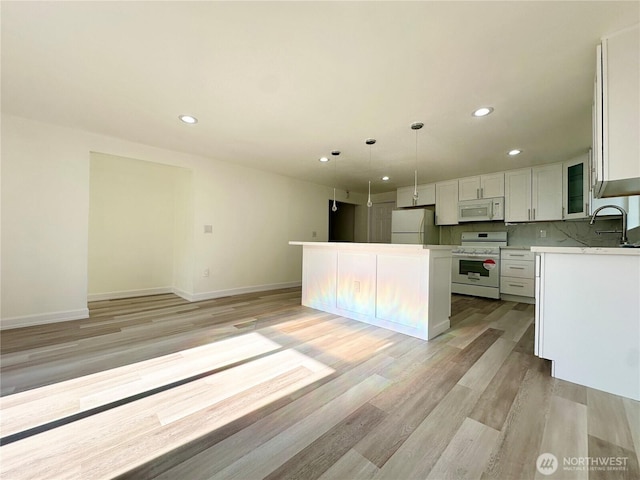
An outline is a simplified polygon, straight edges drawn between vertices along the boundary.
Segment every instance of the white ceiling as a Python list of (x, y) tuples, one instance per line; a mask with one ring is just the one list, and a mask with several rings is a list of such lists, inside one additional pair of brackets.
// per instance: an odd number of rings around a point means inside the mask
[[(595, 68), (595, 47), (601, 37), (640, 21), (640, 2), (586, 1), (546, 2), (20, 2), (1, 1), (3, 112), (258, 168), (319, 183), (363, 192), (370, 177), (376, 193), (413, 183), (416, 137), (409, 124), (421, 120), (426, 126), (418, 132), (419, 182), (423, 183), (568, 159), (585, 151), (590, 146), (592, 85)], [(487, 118), (472, 118), (471, 111), (484, 104), (496, 108)], [(317, 159), (337, 148), (342, 151), (337, 163), (321, 164)], [(195, 127), (179, 123), (178, 114), (189, 113), (200, 119)], [(517, 146), (525, 152), (517, 158), (507, 157), (506, 151)], [(376, 138), (369, 163), (368, 137)], [(391, 176), (391, 182), (380, 182), (382, 173)]]

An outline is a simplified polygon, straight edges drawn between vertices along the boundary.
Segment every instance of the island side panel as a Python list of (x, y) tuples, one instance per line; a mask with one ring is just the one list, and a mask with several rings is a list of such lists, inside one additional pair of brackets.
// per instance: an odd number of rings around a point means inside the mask
[(328, 312), (334, 313), (336, 308), (337, 298), (337, 251), (332, 249), (322, 248), (318, 248), (303, 246), (303, 266), (302, 305)]
[(429, 266), (428, 270), (429, 278), (428, 293), (427, 297), (428, 305), (428, 338), (430, 339), (442, 333), (450, 328), (451, 302), (451, 271), (452, 259), (450, 251), (431, 250), (429, 253)]
[(347, 316), (355, 314), (367, 316), (375, 316), (376, 282), (376, 255), (371, 253), (364, 253), (339, 251), (337, 255), (337, 306), (339, 310), (350, 312)]
[(428, 275), (429, 267), (427, 254), (417, 255), (378, 254), (377, 281), (376, 320), (380, 326), (411, 335), (425, 340), (429, 338), (428, 325)]

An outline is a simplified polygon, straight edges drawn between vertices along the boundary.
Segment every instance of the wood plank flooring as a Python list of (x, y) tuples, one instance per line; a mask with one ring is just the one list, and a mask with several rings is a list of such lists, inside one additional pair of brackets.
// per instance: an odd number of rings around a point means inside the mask
[[(191, 479), (443, 479), (640, 479), (640, 403), (549, 377), (550, 363), (533, 355), (533, 305), (454, 295), (450, 330), (428, 342), (300, 306), (300, 289), (294, 288), (190, 303), (171, 295), (90, 303), (90, 319), (4, 331), (1, 335), (0, 478), (13, 480), (54, 478)], [(558, 459), (555, 473), (535, 468), (540, 454), (551, 453)]]

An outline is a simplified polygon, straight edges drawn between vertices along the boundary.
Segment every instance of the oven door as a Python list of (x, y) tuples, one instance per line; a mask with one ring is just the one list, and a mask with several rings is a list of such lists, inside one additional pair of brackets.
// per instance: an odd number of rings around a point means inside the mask
[(490, 287), (499, 287), (499, 269), (498, 267), (499, 257), (490, 255), (484, 256), (469, 256), (465, 255), (457, 256), (454, 255), (452, 260), (452, 283), (483, 286)]

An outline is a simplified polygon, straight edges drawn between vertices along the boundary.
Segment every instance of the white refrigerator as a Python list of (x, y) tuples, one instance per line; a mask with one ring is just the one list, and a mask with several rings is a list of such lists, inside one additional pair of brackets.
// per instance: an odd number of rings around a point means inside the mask
[(434, 214), (433, 210), (425, 209), (407, 209), (405, 210), (396, 210), (392, 211), (392, 226), (391, 243), (400, 244), (426, 244), (435, 245), (439, 244), (439, 227), (434, 224)]

